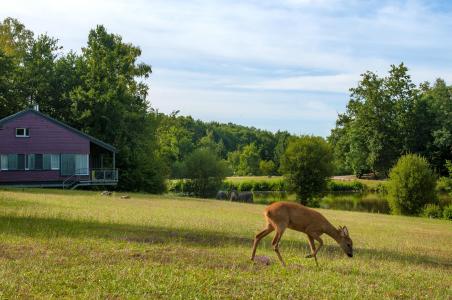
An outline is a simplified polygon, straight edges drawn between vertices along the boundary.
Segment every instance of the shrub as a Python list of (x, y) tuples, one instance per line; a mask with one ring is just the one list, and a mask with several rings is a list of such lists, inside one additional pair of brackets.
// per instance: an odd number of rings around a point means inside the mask
[[(216, 195), (216, 193), (221, 186), (227, 172), (226, 162), (221, 160), (213, 153), (207, 149), (201, 148), (195, 150), (187, 156), (184, 162), (184, 172), (185, 178), (191, 179), (187, 181), (184, 181), (184, 185), (190, 185), (190, 192), (197, 196), (204, 197), (211, 197)], [(187, 194), (186, 189), (183, 192)]]
[(250, 181), (243, 181), (239, 184), (238, 189), (238, 191), (252, 191), (253, 189), (254, 182)]
[(452, 178), (446, 177), (442, 177), (438, 179), (436, 188), (438, 192), (448, 193), (452, 193)]
[(221, 187), (225, 190), (249, 191), (287, 191), (287, 185), (284, 179), (280, 179), (274, 178), (276, 179), (260, 180), (245, 180), (238, 182), (230, 180), (226, 180)]
[(336, 191), (344, 192), (348, 191), (353, 192), (361, 192), (365, 190), (366, 189), (365, 185), (358, 181), (336, 181), (332, 180), (328, 182), (328, 189), (333, 192), (338, 192)]
[(444, 206), (443, 213), (443, 218), (447, 220), (452, 220), (452, 204), (449, 205), (445, 207)]
[(329, 179), (333, 174), (333, 156), (331, 147), (323, 138), (312, 136), (301, 136), (303, 137), (294, 138), (290, 140), (281, 161), (281, 169), (288, 183), (290, 190), (296, 193), (298, 200), (303, 204), (314, 205), (319, 204), (314, 202), (314, 198), (323, 193), (327, 188), (327, 183)]
[(426, 204), (424, 207), (423, 212), (423, 216), (431, 218), (441, 218), (442, 216), (442, 212), (440, 206), (435, 204)]
[(411, 215), (418, 215), (426, 203), (435, 203), (437, 199), (435, 191), (436, 181), (435, 176), (426, 159), (418, 155), (413, 154), (409, 154), (401, 157), (391, 171), (387, 185), (388, 193), (388, 198), (392, 213), (396, 214)]

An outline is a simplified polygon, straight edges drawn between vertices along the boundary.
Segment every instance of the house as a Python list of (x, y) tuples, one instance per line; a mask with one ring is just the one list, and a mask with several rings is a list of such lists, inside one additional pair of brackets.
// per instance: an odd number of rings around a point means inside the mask
[(75, 188), (81, 186), (104, 185), (116, 185), (118, 181), (118, 172), (115, 165), (116, 148), (93, 137), (52, 118), (42, 113), (36, 108), (22, 111), (0, 120), (0, 186), (45, 187), (52, 187)]

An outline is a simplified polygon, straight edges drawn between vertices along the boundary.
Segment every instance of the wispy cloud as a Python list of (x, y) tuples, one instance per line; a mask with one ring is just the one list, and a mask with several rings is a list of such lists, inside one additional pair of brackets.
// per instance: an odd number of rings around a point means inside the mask
[(16, 0), (2, 3), (0, 17), (15, 16), (37, 33), (45, 32), (58, 38), (66, 49), (80, 49), (86, 42), (88, 31), (97, 24), (103, 24), (111, 31), (122, 35), (125, 41), (139, 45), (143, 51), (143, 60), (153, 66), (150, 97), (153, 106), (167, 112), (178, 109), (183, 113), (208, 120), (232, 121), (276, 130), (278, 129), (326, 135), (334, 124), (336, 111), (344, 111), (349, 88), (354, 86), (364, 71), (373, 70), (384, 76), (390, 64), (407, 63), (416, 82), (442, 77), (450, 82), (452, 78), (452, 61), (450, 54), (452, 47), (452, 9), (446, 2), (414, 1), (396, 1), (286, 0), (278, 2), (267, 0), (225, 1), (179, 0), (157, 1), (134, 0), (130, 1), (87, 1), (67, 2), (47, 0), (39, 1)]

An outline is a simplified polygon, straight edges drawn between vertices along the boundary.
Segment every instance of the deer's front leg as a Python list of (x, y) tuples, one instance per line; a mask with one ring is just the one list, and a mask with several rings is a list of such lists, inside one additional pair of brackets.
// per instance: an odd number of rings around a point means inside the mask
[(309, 254), (305, 257), (308, 258), (312, 258), (314, 254), (316, 249), (315, 248), (314, 238), (312, 236), (308, 235), (308, 239), (310, 248), (311, 250), (311, 254)]

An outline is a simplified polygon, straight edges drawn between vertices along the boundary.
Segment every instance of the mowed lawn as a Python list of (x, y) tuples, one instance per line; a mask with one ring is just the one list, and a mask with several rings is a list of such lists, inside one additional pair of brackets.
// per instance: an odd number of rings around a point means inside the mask
[(288, 265), (285, 269), (278, 263), (270, 245), (273, 234), (262, 241), (257, 254), (270, 256), (274, 262), (269, 266), (254, 264), (249, 259), (254, 235), (264, 227), (262, 212), (265, 206), (221, 201), (130, 194), (131, 199), (120, 199), (120, 193), (107, 198), (95, 192), (70, 192), (53, 190), (27, 190), (23, 191), (0, 191), (0, 298), (62, 298), (177, 298), (181, 299), (206, 298), (274, 299), (327, 298), (358, 299), (405, 298), (452, 299), (452, 221), (326, 210), (320, 210), (334, 225), (347, 225), (355, 246), (355, 257), (351, 259), (345, 256), (331, 238), (325, 236), (326, 247), (318, 254), (320, 267), (316, 267), (314, 260), (303, 258), (309, 252), (304, 234), (288, 230), (282, 239), (281, 252)]

